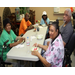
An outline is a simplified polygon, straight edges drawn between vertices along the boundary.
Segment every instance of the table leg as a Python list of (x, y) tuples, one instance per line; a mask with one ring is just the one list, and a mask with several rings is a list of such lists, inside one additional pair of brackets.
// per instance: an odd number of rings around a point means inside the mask
[(28, 66), (33, 67), (33, 62), (32, 61), (28, 62), (31, 64)]

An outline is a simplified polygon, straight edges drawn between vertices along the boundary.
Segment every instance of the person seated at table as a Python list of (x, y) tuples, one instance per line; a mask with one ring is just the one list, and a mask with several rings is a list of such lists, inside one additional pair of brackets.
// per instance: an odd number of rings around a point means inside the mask
[(46, 24), (48, 26), (47, 33), (46, 37), (47, 36), (46, 38), (49, 37), (49, 32), (48, 34), (49, 29), (49, 25), (50, 21), (47, 15), (46, 11), (43, 11), (42, 18), (40, 22), (40, 25)]
[(43, 11), (42, 18), (40, 22), (40, 25), (47, 24), (45, 25), (49, 25), (50, 21), (47, 15), (46, 11)]
[[(51, 24), (49, 30), (50, 37), (52, 40), (49, 45), (49, 46), (38, 44), (36, 43), (32, 46), (36, 46), (41, 48), (46, 51), (45, 52), (45, 53), (43, 57), (42, 56), (39, 52), (34, 50), (33, 52), (32, 50), (32, 55), (38, 56), (37, 57), (41, 60), (37, 62), (36, 61), (36, 66), (43, 67), (43, 66), (47, 67), (62, 67), (64, 56), (64, 47), (62, 38), (60, 33), (59, 32), (59, 26), (58, 25), (54, 23), (55, 24)], [(41, 64), (41, 62), (42, 62), (42, 63)], [(43, 62), (43, 65), (42, 64)]]
[[(4, 42), (8, 40), (9, 40), (6, 45), (7, 45), (7, 49), (3, 51), (3, 60), (6, 61), (7, 61), (7, 57), (6, 56), (9, 50), (13, 47), (23, 42), (23, 39), (25, 42), (25, 38), (24, 37), (16, 36), (16, 35), (11, 28), (10, 20), (7, 18), (4, 20), (3, 21), (3, 26), (4, 28), (1, 34), (0, 39), (0, 45), (3, 46)], [(0, 56), (2, 53), (2, 48), (0, 48)], [(16, 40), (19, 40), (17, 42), (13, 42)]]
[(19, 33), (19, 35), (27, 33), (25, 32), (27, 31), (34, 28), (29, 20), (30, 15), (28, 14), (30, 13), (26, 13), (25, 16), (25, 18), (23, 18), (20, 24)]
[[(67, 47), (67, 44), (69, 40), (70, 39), (72, 34), (73, 34), (73, 29), (71, 21), (71, 18), (72, 14), (70, 9), (66, 9), (64, 12), (63, 21), (64, 21), (63, 25), (60, 26), (60, 30), (63, 41), (64, 47)], [(50, 41), (48, 39), (46, 40), (45, 41), (45, 45), (49, 45)]]

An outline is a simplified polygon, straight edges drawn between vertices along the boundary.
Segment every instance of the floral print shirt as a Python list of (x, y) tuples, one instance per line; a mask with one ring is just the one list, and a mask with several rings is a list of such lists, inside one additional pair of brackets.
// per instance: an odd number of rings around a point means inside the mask
[(49, 62), (51, 65), (51, 67), (62, 67), (64, 56), (64, 47), (62, 38), (60, 34), (59, 35), (52, 43), (50, 43), (48, 48), (44, 55), (44, 56), (48, 63)]

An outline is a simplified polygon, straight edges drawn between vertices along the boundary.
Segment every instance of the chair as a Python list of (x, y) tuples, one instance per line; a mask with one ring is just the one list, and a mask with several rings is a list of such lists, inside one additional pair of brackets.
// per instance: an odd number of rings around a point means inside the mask
[(6, 16), (10, 19), (11, 27), (12, 31), (13, 30), (16, 35), (18, 35), (19, 31), (19, 27), (18, 26), (20, 25), (17, 25), (16, 18), (16, 17), (15, 13), (11, 13), (11, 15), (10, 16)]
[(5, 65), (11, 65), (13, 63), (8, 62), (4, 62), (3, 59), (3, 50), (7, 48), (6, 44), (8, 41), (8, 40), (4, 42), (3, 46), (1, 45), (0, 44), (0, 48), (2, 48), (1, 54), (2, 53), (0, 56), (0, 67), (5, 67)]
[(65, 55), (63, 65), (64, 68), (67, 64), (67, 66), (71, 67), (71, 62), (72, 62), (70, 57), (73, 51), (74, 51), (75, 45), (75, 32), (74, 32), (71, 37), (69, 41), (65, 50)]

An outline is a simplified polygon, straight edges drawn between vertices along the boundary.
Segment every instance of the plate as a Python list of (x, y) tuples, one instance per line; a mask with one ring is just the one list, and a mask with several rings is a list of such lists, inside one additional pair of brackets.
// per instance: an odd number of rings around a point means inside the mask
[(31, 51), (38, 51), (40, 49), (37, 47), (33, 47), (32, 46)]
[(40, 39), (38, 40), (43, 39), (43, 35), (39, 34), (41, 35), (37, 35), (37, 39)]
[(44, 27), (46, 27), (46, 24), (41, 25)]

